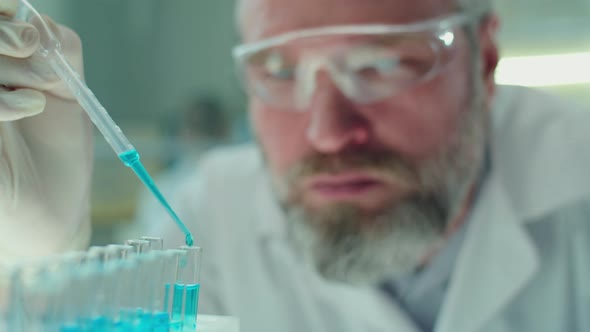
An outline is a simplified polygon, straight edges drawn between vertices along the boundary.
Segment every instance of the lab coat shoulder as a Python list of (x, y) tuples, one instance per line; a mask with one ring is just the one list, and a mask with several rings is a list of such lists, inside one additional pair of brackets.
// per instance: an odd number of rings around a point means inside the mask
[(590, 322), (586, 313), (590, 310), (590, 300), (587, 281), (590, 277), (590, 266), (585, 258), (590, 249), (590, 176), (587, 171), (590, 166), (589, 136), (590, 110), (552, 95), (522, 87), (499, 87), (492, 115), (491, 168), (472, 216), (441, 314), (437, 331), (467, 332), (476, 331), (497, 332), (522, 331), (590, 331)]
[(587, 170), (590, 169), (590, 135), (589, 131), (590, 121), (590, 109), (556, 96), (533, 89), (513, 86), (501, 86), (499, 90), (494, 111), (493, 132), (493, 165), (501, 175), (502, 184), (520, 219), (525, 221), (534, 220), (551, 211), (555, 211), (564, 206), (583, 197), (590, 197), (590, 175)]
[(519, 87), (508, 87), (500, 91), (502, 107), (495, 123), (495, 141), (496, 163), (506, 192), (514, 210), (521, 221), (534, 247), (539, 264), (535, 275), (526, 286), (503, 311), (503, 322), (513, 330), (524, 331), (590, 331), (590, 320), (587, 314), (590, 310), (590, 265), (587, 260), (587, 254), (590, 250), (590, 175), (587, 171), (590, 167), (590, 134), (588, 130), (590, 123), (590, 109), (558, 97), (535, 90)]

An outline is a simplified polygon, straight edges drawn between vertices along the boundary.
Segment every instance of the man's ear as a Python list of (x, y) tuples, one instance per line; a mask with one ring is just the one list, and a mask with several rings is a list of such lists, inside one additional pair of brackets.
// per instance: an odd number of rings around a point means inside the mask
[(490, 14), (482, 19), (479, 30), (480, 48), (480, 52), (483, 63), (483, 78), (485, 83), (488, 100), (488, 104), (494, 96), (495, 88), (495, 72), (499, 59), (499, 53), (496, 38), (499, 22), (498, 16), (495, 14)]

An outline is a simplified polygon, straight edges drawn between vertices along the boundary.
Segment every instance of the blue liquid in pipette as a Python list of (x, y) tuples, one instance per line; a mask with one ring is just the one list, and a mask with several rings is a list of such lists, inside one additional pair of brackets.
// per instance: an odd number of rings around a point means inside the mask
[(196, 323), (198, 307), (198, 302), (200, 286), (199, 284), (195, 284), (191, 285), (186, 285), (185, 310), (183, 329), (193, 331), (195, 331), (196, 327)]
[(189, 230), (172, 209), (159, 190), (151, 177), (140, 161), (140, 156), (136, 150), (130, 150), (119, 154), (119, 158), (126, 166), (130, 167), (164, 207), (173, 220), (185, 235), (185, 242), (187, 246), (192, 246), (194, 241), (192, 236)]

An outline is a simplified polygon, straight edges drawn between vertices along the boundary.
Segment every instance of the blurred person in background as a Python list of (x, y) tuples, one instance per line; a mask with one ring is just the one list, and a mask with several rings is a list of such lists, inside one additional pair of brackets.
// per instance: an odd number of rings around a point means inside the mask
[[(167, 112), (163, 124), (164, 149), (162, 153), (165, 169), (156, 176), (155, 181), (161, 191), (167, 199), (174, 200), (179, 188), (187, 179), (198, 173), (198, 160), (207, 150), (218, 145), (229, 143), (231, 134), (231, 126), (227, 112), (223, 108), (220, 101), (214, 96), (210, 94), (202, 94), (193, 98), (182, 106), (180, 112)], [(138, 199), (135, 222), (131, 227), (134, 234), (160, 234), (160, 228), (165, 226), (169, 221), (169, 216), (160, 204), (146, 188), (142, 187)]]
[[(181, 185), (172, 203), (205, 251), (199, 312), (239, 316), (243, 331), (434, 331), (439, 332), (586, 331), (590, 325), (590, 264), (587, 259), (590, 248), (589, 194), (590, 186), (589, 111), (549, 95), (521, 87), (499, 87), (493, 80), (499, 54), (494, 36), (498, 22), (487, 1), (435, 0), (239, 0), (237, 18), (244, 44), (234, 52), (250, 96), (250, 117), (258, 143), (216, 151), (201, 161), (198, 174)], [(37, 94), (53, 92), (29, 76), (31, 69), (13, 58), (27, 58), (37, 41), (23, 39), (20, 31), (30, 26), (4, 20), (1, 28), (15, 33), (2, 34), (1, 67), (10, 69), (22, 81), (2, 84), (18, 91), (27, 86)], [(171, 224), (162, 234), (171, 248), (181, 244), (185, 237)], [(19, 117), (37, 113), (43, 107), (21, 109)], [(60, 108), (59, 114), (76, 110), (76, 104)], [(41, 195), (26, 203), (43, 206)], [(19, 224), (15, 214), (4, 223)], [(21, 121), (5, 116), (4, 121)]]

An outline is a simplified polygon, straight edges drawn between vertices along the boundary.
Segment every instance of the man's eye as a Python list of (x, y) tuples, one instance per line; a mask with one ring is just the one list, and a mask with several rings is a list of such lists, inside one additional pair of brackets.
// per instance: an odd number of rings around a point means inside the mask
[(381, 58), (374, 61), (369, 67), (373, 68), (380, 74), (385, 76), (393, 74), (397, 70), (399, 69), (400, 63), (400, 62), (398, 58)]
[(384, 57), (362, 63), (358, 63), (354, 65), (351, 69), (358, 73), (362, 75), (369, 75), (390, 76), (396, 73), (400, 68), (400, 60), (396, 57)]
[(265, 64), (265, 70), (268, 76), (274, 78), (284, 80), (289, 80), (294, 78), (295, 73), (295, 69), (288, 65), (285, 60), (280, 54), (275, 53), (270, 55)]
[(294, 78), (294, 70), (290, 68), (279, 68), (271, 70), (267, 70), (268, 75), (274, 78), (280, 79), (283, 80), (290, 80)]

